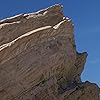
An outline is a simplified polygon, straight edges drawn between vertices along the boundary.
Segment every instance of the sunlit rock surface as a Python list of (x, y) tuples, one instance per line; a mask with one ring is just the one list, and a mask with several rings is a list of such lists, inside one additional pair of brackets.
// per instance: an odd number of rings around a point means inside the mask
[(100, 90), (98, 86), (96, 84), (88, 82), (89, 81), (83, 82), (81, 81), (80, 76), (84, 68), (85, 61), (86, 61), (87, 54), (86, 52), (82, 53), (78, 53), (76, 50), (76, 46), (75, 44), (73, 30), (74, 32), (74, 27), (72, 22), (69, 18), (64, 16), (63, 13), (62, 8), (64, 8), (60, 5), (55, 5), (53, 6), (34, 13), (25, 14), (21, 14), (10, 18), (5, 19), (0, 21), (0, 100), (99, 100), (99, 96)]

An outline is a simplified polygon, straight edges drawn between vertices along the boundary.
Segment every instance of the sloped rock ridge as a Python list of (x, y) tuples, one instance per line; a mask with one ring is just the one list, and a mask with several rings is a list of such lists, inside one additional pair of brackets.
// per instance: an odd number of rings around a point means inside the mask
[(10, 18), (5, 19), (0, 21), (0, 100), (100, 100), (99, 96), (100, 92), (99, 88), (96, 84), (88, 82), (89, 81), (83, 82), (82, 82), (80, 77), (82, 72), (84, 68), (84, 65), (86, 61), (87, 54), (86, 52), (80, 53), (77, 52), (74, 37), (74, 27), (72, 21), (67, 17), (63, 15), (63, 13), (62, 9), (63, 9), (62, 5), (57, 4), (46, 9), (44, 9), (34, 13), (25, 14), (21, 14)]

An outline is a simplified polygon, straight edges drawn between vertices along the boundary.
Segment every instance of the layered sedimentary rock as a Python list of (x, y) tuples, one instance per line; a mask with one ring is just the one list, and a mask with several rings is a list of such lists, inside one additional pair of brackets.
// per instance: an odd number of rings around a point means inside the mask
[(62, 7), (61, 5), (55, 5), (53, 6), (34, 13), (25, 14), (21, 14), (10, 18), (5, 19), (0, 21), (0, 100), (99, 100), (99, 95), (100, 91), (99, 87), (95, 84), (87, 81), (86, 82), (82, 82), (80, 78), (82, 72), (84, 68), (85, 61), (86, 61), (87, 54), (86, 52), (82, 53), (78, 53), (76, 50), (76, 46), (75, 44), (73, 30), (74, 32), (74, 27), (72, 22), (69, 18), (64, 16), (63, 14)]

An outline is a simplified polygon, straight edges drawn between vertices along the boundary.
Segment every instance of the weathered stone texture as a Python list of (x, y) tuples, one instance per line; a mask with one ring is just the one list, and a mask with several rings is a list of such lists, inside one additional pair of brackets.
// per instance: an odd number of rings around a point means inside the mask
[(81, 53), (76, 52), (76, 47), (73, 33), (74, 29), (72, 21), (67, 17), (64, 16), (62, 10), (62, 6), (60, 5), (56, 5), (54, 6), (53, 6), (35, 13), (25, 14), (20, 14), (20, 15), (3, 20), (0, 21), (0, 100), (99, 100), (99, 95), (100, 91), (99, 87), (95, 84), (88, 82), (82, 82), (80, 78), (82, 72), (84, 68), (85, 60), (86, 62), (87, 52)]

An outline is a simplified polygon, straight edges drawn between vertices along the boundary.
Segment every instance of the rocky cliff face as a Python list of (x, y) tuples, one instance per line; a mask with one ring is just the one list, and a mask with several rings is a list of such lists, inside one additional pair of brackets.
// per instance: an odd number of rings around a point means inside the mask
[(84, 68), (85, 61), (86, 61), (87, 54), (86, 52), (82, 53), (77, 53), (76, 49), (73, 32), (74, 31), (74, 27), (72, 22), (69, 18), (64, 16), (62, 10), (62, 6), (60, 5), (56, 5), (40, 11), (39, 11), (35, 13), (26, 14), (22, 14), (9, 18), (0, 21), (0, 100), (99, 100), (99, 96), (100, 90), (98, 86), (96, 84), (88, 82), (89, 81), (83, 82), (81, 81), (80, 76)]

